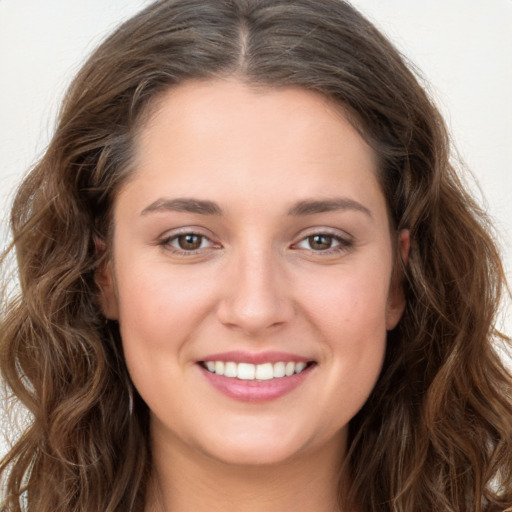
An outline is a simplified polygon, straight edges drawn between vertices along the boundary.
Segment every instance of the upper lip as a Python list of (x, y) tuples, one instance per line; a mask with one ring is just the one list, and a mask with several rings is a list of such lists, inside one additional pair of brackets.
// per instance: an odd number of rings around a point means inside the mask
[(217, 361), (241, 363), (259, 364), (283, 362), (311, 362), (312, 359), (295, 354), (285, 352), (273, 351), (262, 352), (231, 351), (225, 352), (208, 355), (201, 359), (200, 362), (213, 361)]

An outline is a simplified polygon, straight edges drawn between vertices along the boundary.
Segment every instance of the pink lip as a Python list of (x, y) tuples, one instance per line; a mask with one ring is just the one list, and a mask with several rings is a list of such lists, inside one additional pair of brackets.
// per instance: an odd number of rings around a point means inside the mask
[[(313, 369), (317, 365), (311, 365), (300, 373), (287, 377), (278, 378), (266, 381), (248, 380), (242, 380), (235, 378), (226, 377), (210, 372), (205, 368), (199, 364), (198, 366), (207, 380), (214, 388), (230, 398), (240, 401), (257, 403), (274, 400), (288, 394), (302, 384), (308, 377)], [(284, 359), (290, 361), (295, 359)], [(275, 361), (282, 361), (283, 359), (279, 359)], [(228, 359), (230, 362), (234, 359)]]
[(258, 353), (239, 351), (231, 351), (222, 353), (212, 354), (205, 357), (200, 361), (217, 361), (241, 363), (259, 364), (283, 362), (309, 362), (312, 360), (307, 358), (294, 354), (284, 352), (270, 351)]

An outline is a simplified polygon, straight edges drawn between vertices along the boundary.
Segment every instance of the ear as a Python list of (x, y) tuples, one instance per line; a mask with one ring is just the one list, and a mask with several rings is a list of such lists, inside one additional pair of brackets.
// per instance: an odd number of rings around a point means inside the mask
[(398, 253), (396, 258), (388, 296), (386, 312), (386, 329), (391, 330), (395, 328), (402, 316), (405, 306), (405, 297), (402, 280), (403, 275), (402, 268), (402, 264), (407, 266), (410, 248), (410, 231), (405, 229), (399, 232), (398, 243)]
[(110, 260), (106, 256), (106, 246), (104, 242), (98, 239), (95, 239), (95, 245), (98, 258), (103, 260), (95, 275), (95, 281), (99, 291), (99, 300), (102, 311), (106, 318), (112, 320), (117, 320), (119, 316), (117, 298), (113, 273)]

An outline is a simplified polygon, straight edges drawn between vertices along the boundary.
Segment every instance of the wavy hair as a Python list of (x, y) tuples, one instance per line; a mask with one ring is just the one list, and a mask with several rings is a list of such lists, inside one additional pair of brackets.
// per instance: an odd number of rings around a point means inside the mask
[(506, 281), (488, 219), (466, 190), (450, 163), (450, 144), (446, 128), (437, 110), (397, 50), (370, 22), (343, 0), (159, 0), (122, 25), (100, 45), (81, 69), (66, 95), (50, 147), (19, 188), (11, 213), (12, 238), (19, 269), (19, 296), (4, 301), (1, 320), (0, 355), (1, 374), (12, 393), (31, 413), (31, 422), (0, 464), (4, 512), (142, 512), (151, 462), (148, 408), (133, 388), (124, 361), (117, 322), (107, 322), (100, 311), (95, 273), (105, 260), (95, 250), (95, 238), (108, 244), (112, 234), (112, 207), (117, 192), (133, 170), (133, 140), (162, 93), (186, 81), (232, 76), (249, 85), (267, 88), (293, 86), (319, 92), (341, 105), (379, 157), (379, 176), (395, 228), (411, 230), (410, 260), (404, 270), (407, 305), (401, 322), (388, 336), (385, 362), (378, 382), (365, 406), (350, 423), (348, 465), (351, 483), (348, 494), (340, 491), (340, 500), (352, 509), (379, 512), (441, 511), (446, 512), (512, 510), (512, 381), (495, 350), (495, 341), (511, 341), (493, 327)]

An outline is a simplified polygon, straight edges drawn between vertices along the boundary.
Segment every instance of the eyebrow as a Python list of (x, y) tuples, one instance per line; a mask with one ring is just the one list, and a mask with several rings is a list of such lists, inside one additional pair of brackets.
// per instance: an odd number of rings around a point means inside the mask
[[(223, 211), (219, 205), (213, 201), (190, 198), (181, 198), (171, 199), (161, 198), (152, 203), (141, 212), (141, 216), (149, 213), (166, 211), (185, 212), (206, 215), (212, 215), (219, 216), (223, 215)], [(332, 198), (334, 199), (316, 200), (302, 200), (293, 205), (286, 213), (290, 216), (304, 216), (334, 211), (347, 210), (353, 210), (361, 212), (373, 218), (370, 210), (359, 202), (349, 198)]]
[(222, 215), (223, 213), (221, 208), (215, 203), (211, 201), (189, 198), (182, 198), (170, 199), (160, 198), (151, 204), (142, 211), (140, 215), (145, 215), (152, 212), (170, 211), (195, 213), (205, 215)]
[(360, 203), (350, 198), (332, 198), (334, 199), (318, 200), (308, 200), (300, 201), (293, 206), (288, 212), (288, 215), (293, 216), (303, 216), (334, 211), (345, 210), (353, 210), (361, 212), (373, 218), (371, 211), (366, 207)]

